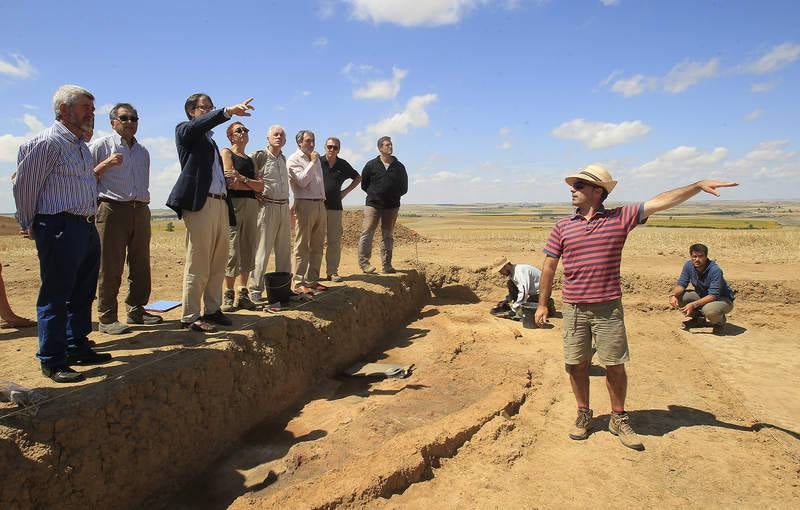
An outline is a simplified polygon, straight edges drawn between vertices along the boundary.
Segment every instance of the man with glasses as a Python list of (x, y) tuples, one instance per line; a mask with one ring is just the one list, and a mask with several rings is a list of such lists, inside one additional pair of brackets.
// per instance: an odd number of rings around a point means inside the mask
[(256, 179), (262, 180), (264, 184), (263, 192), (258, 196), (261, 204), (257, 221), (258, 241), (254, 268), (248, 281), (251, 301), (258, 303), (262, 301), (264, 286), (264, 278), (271, 253), (275, 251), (275, 272), (292, 273), (289, 200), (290, 187), (287, 163), (281, 148), (286, 144), (285, 130), (279, 125), (272, 125), (268, 131), (266, 150), (258, 150), (251, 154), (256, 170)]
[(298, 148), (287, 160), (290, 184), (294, 197), (294, 209), (297, 219), (295, 241), (295, 271), (296, 291), (300, 293), (311, 294), (328, 290), (325, 286), (319, 283), (320, 270), (326, 233), (327, 217), (324, 203), (325, 189), (319, 154), (315, 150), (315, 134), (308, 130), (301, 130), (295, 135)]
[(98, 179), (98, 206), (96, 222), (101, 244), (101, 258), (98, 288), (98, 328), (100, 332), (115, 335), (129, 332), (130, 328), (118, 320), (118, 306), (117, 299), (127, 252), (129, 289), (126, 298), (127, 324), (143, 324), (152, 325), (162, 322), (162, 317), (145, 312), (144, 306), (149, 300), (151, 288), (150, 253), (151, 232), (149, 202), (149, 173), (150, 159), (148, 151), (136, 139), (139, 118), (136, 110), (130, 103), (118, 103), (111, 110), (109, 114), (113, 134), (101, 138), (88, 145), (95, 163), (94, 172)]
[(596, 338), (597, 355), (606, 368), (606, 381), (611, 403), (610, 432), (618, 437), (623, 445), (636, 450), (644, 449), (642, 442), (632, 428), (624, 408), (627, 389), (627, 376), (624, 364), (630, 360), (621, 299), (620, 266), (623, 246), (630, 231), (653, 214), (679, 205), (701, 191), (718, 196), (717, 188), (735, 186), (735, 182), (704, 180), (660, 194), (644, 203), (636, 203), (608, 210), (602, 204), (617, 183), (606, 169), (598, 165), (590, 165), (565, 179), (570, 188), (575, 214), (558, 221), (552, 230), (544, 250), (546, 254), (540, 284), (539, 302), (535, 316), (536, 323), (541, 326), (545, 323), (548, 313), (548, 304), (559, 259), (563, 259), (564, 274), (562, 288), (565, 363), (578, 409), (575, 425), (568, 436), (575, 440), (588, 439), (593, 413), (589, 406), (589, 367), (592, 354), (592, 336)]
[[(326, 268), (327, 276), (330, 281), (337, 282), (341, 281), (338, 271), (341, 255), (341, 248), (343, 232), (342, 220), (343, 210), (342, 201), (350, 192), (358, 186), (361, 181), (361, 175), (346, 161), (338, 156), (341, 146), (340, 140), (335, 137), (331, 137), (326, 140), (325, 149), (325, 156), (321, 161), (325, 187), (325, 204), (327, 215), (327, 229)], [(351, 183), (343, 190), (342, 184), (349, 179)]]
[[(179, 218), (183, 218), (186, 228), (186, 257), (183, 287), (182, 327), (202, 332), (216, 331), (214, 324), (228, 326), (233, 322), (221, 312), (223, 284), (228, 256), (229, 236), (229, 226), (235, 225), (235, 217), (227, 192), (221, 159), (211, 129), (234, 116), (250, 116), (249, 110), (254, 110), (250, 98), (238, 104), (224, 108), (215, 109), (209, 95), (198, 93), (188, 97), (183, 108), (189, 120), (181, 123), (176, 128), (176, 145), (182, 171), (168, 198), (166, 205), (176, 211)], [(204, 313), (200, 315), (202, 298)]]
[(363, 225), (358, 247), (358, 263), (363, 273), (373, 273), (377, 270), (370, 263), (374, 233), (379, 221), (381, 225), (382, 239), (381, 247), (382, 272), (389, 274), (396, 272), (392, 264), (393, 242), (393, 231), (399, 210), (401, 197), (407, 193), (408, 181), (406, 169), (393, 154), (393, 145), (390, 137), (384, 136), (377, 140), (379, 156), (367, 162), (362, 172), (361, 188), (367, 193)]
[(35, 241), (40, 266), (41, 288), (36, 302), (39, 344), (37, 355), (43, 374), (58, 383), (71, 383), (84, 380), (84, 375), (72, 369), (70, 365), (93, 365), (109, 362), (112, 357), (107, 353), (97, 353), (92, 350), (87, 336), (91, 331), (91, 305), (95, 294), (100, 261), (100, 243), (94, 222), (97, 203), (97, 185), (92, 158), (86, 143), (91, 137), (94, 127), (94, 96), (86, 89), (73, 85), (62, 85), (53, 95), (54, 124), (20, 146), (13, 186), (18, 221), (23, 232)]

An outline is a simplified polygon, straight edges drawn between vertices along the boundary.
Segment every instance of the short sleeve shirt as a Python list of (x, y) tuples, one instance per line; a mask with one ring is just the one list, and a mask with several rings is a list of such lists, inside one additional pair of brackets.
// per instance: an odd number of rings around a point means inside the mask
[(320, 159), (323, 172), (325, 191), (325, 201), (326, 209), (331, 210), (343, 210), (341, 195), (342, 184), (349, 179), (355, 179), (359, 177), (359, 173), (345, 160), (338, 157), (333, 167), (330, 167), (327, 158), (321, 157)]
[(579, 214), (559, 220), (552, 230), (544, 250), (548, 256), (562, 259), (564, 275), (562, 290), (562, 301), (571, 304), (600, 303), (619, 299), (622, 295), (620, 284), (620, 268), (622, 251), (628, 235), (633, 228), (647, 220), (643, 218), (644, 204), (638, 203), (612, 209), (601, 208), (589, 220)]

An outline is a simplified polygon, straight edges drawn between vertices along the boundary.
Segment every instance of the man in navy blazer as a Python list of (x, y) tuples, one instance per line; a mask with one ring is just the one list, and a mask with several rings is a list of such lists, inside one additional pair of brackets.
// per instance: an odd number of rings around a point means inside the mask
[[(185, 222), (187, 251), (184, 274), (182, 326), (201, 332), (215, 332), (214, 324), (231, 325), (232, 321), (221, 312), (222, 288), (228, 252), (229, 226), (236, 223), (227, 193), (227, 188), (220, 157), (211, 129), (227, 121), (233, 116), (250, 116), (252, 97), (239, 104), (215, 110), (210, 96), (202, 93), (190, 95), (185, 102), (185, 111), (189, 120), (181, 123), (176, 128), (176, 146), (182, 170), (166, 204)], [(200, 314), (201, 298), (204, 314)]]

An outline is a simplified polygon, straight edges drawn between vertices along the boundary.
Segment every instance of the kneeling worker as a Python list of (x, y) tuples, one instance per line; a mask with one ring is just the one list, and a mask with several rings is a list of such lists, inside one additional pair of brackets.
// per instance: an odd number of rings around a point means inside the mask
[[(507, 284), (509, 293), (506, 298), (498, 303), (492, 311), (494, 313), (510, 310), (519, 318), (522, 313), (520, 306), (524, 303), (538, 303), (541, 273), (539, 269), (527, 264), (512, 264), (506, 257), (502, 256), (493, 260), (492, 267), (501, 274), (508, 277)], [(551, 297), (548, 301), (548, 317), (553, 317), (556, 312), (553, 299)]]
[[(689, 247), (690, 260), (685, 263), (670, 297), (670, 303), (674, 309), (680, 307), (685, 316), (683, 327), (687, 329), (694, 327), (713, 326), (714, 334), (724, 334), (724, 329), (726, 322), (726, 316), (733, 308), (734, 294), (724, 278), (722, 269), (714, 262), (708, 259), (708, 248), (702, 244), (694, 244)], [(690, 282), (694, 291), (685, 290)]]

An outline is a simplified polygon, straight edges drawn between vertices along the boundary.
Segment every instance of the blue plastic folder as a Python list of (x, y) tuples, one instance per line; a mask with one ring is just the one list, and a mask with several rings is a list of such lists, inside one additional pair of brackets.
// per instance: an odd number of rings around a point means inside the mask
[(166, 312), (175, 308), (181, 305), (181, 301), (175, 301), (161, 300), (145, 305), (144, 310), (151, 312)]

